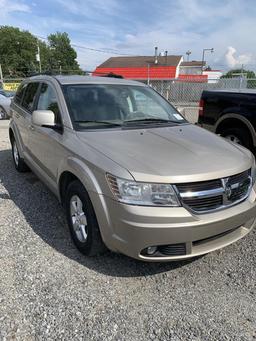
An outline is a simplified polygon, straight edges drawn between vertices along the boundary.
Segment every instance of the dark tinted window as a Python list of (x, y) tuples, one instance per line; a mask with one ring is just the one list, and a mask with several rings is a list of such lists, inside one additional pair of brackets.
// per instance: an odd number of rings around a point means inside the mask
[(29, 83), (26, 89), (24, 97), (22, 102), (22, 106), (27, 110), (30, 112), (32, 112), (34, 105), (36, 97), (36, 93), (39, 85), (39, 83)]
[(60, 112), (58, 104), (57, 99), (56, 93), (52, 86), (51, 86), (47, 84), (43, 83), (41, 87), (38, 102), (37, 109), (40, 110), (50, 110), (54, 112), (55, 116), (55, 122), (57, 123), (61, 123), (60, 116)]
[(20, 104), (21, 101), (26, 88), (28, 84), (21, 84), (18, 89), (15, 96), (14, 101), (16, 103)]

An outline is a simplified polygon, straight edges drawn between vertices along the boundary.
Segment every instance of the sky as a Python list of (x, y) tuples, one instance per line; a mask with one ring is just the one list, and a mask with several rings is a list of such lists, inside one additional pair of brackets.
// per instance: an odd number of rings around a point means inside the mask
[[(75, 47), (78, 57), (78, 62), (83, 69), (90, 71), (110, 57), (118, 55), (154, 55), (154, 46), (158, 46), (159, 52), (167, 50), (168, 54), (181, 55), (186, 59), (186, 51), (191, 50), (190, 60), (201, 60), (203, 48), (214, 48), (214, 53), (207, 52), (205, 59), (212, 68), (224, 70), (239, 67), (243, 64), (246, 69), (256, 69), (256, 46), (255, 42), (256, 30), (256, 0), (250, 0), (139, 0), (31, 0), (0, 0), (0, 25), (9, 25), (25, 29), (38, 36), (44, 37), (57, 31), (68, 33), (73, 45), (84, 47)], [(103, 50), (107, 53), (93, 51), (86, 48)]]

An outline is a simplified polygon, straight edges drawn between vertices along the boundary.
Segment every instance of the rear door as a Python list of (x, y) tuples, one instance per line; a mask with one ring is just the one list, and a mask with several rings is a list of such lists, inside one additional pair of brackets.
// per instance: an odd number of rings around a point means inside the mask
[(31, 115), (35, 104), (36, 94), (39, 86), (39, 82), (33, 82), (31, 83), (26, 83), (21, 86), (18, 91), (14, 99), (14, 103), (12, 107), (12, 117), (14, 121), (16, 128), (16, 137), (18, 140), (19, 145), (24, 153), (28, 153), (28, 132), (30, 128), (31, 124)]

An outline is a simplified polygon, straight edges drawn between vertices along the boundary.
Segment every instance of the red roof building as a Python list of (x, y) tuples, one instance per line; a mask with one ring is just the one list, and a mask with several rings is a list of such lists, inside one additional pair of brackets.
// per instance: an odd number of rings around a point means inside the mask
[(178, 77), (178, 67), (182, 60), (182, 56), (158, 56), (157, 59), (153, 56), (137, 56), (133, 57), (112, 57), (97, 67), (93, 73), (93, 75), (98, 75), (112, 73), (120, 75), (127, 79), (142, 80), (166, 80)]
[(198, 82), (207, 82), (208, 76), (202, 74), (202, 68), (206, 64), (199, 61), (183, 62), (183, 56), (167, 55), (163, 56), (146, 56), (112, 57), (97, 67), (93, 73), (93, 75), (103, 76), (112, 73), (116, 74), (128, 79), (143, 81), (148, 80), (152, 81), (176, 79), (183, 81)]

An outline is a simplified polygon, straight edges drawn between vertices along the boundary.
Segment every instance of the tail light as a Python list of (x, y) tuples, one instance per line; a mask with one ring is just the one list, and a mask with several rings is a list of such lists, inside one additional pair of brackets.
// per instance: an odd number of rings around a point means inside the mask
[(198, 111), (199, 115), (199, 116), (203, 116), (204, 112), (204, 100), (202, 99), (200, 99), (199, 106), (199, 113)]

